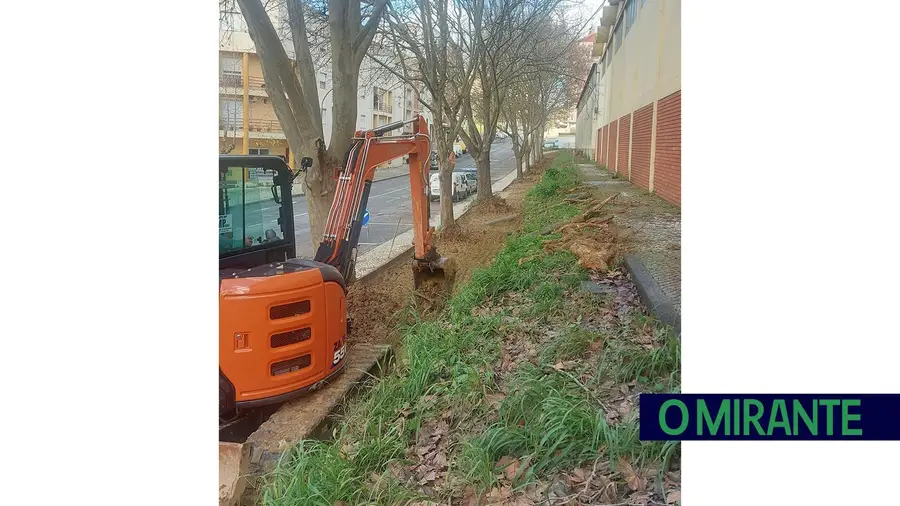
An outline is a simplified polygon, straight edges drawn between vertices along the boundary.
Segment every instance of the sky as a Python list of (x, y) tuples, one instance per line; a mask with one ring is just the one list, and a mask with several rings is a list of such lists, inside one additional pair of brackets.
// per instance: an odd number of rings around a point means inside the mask
[[(578, 11), (584, 19), (592, 15), (601, 5), (605, 3), (605, 0), (583, 0), (583, 4), (578, 7)], [(590, 28), (596, 26), (599, 22), (599, 12), (588, 25), (588, 26), (585, 30), (586, 33), (590, 31)]]

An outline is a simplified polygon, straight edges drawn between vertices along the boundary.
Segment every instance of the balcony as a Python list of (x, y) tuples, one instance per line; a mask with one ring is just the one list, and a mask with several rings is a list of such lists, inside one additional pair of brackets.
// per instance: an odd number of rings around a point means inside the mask
[(261, 89), (265, 90), (264, 79), (261, 77), (250, 76), (248, 79), (248, 84), (250, 88)]
[[(248, 121), (250, 133), (268, 133), (283, 134), (282, 129), (277, 119), (251, 119)], [(230, 119), (220, 119), (219, 130), (240, 134), (242, 131), (242, 119), (238, 118), (232, 118)]]
[(601, 26), (608, 27), (613, 26), (616, 20), (618, 12), (618, 7), (615, 5), (607, 5), (602, 8), (601, 21)]
[(392, 103), (386, 100), (382, 100), (377, 97), (376, 98), (373, 105), (373, 110), (376, 112), (392, 114)]
[(220, 86), (227, 88), (242, 88), (242, 75), (238, 73), (239, 74), (229, 73), (222, 73), (220, 76)]
[(249, 119), (249, 130), (252, 132), (264, 132), (268, 133), (275, 132), (282, 133), (282, 129), (277, 119)]

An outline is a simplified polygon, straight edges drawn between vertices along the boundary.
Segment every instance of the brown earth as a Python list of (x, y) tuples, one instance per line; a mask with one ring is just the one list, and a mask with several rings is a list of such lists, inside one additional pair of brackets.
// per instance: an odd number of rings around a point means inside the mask
[[(435, 242), (439, 255), (453, 259), (456, 272), (454, 290), (468, 283), (474, 270), (487, 265), (502, 248), (508, 235), (521, 229), (523, 217), (522, 213), (525, 194), (539, 179), (552, 157), (547, 157), (519, 181), (515, 182), (497, 196), (488, 201), (474, 204), (467, 213), (458, 219), (459, 229), (452, 237), (438, 233)], [(436, 309), (431, 301), (415, 296), (413, 288), (412, 258), (411, 253), (405, 253), (377, 272), (351, 286), (348, 295), (348, 311), (352, 324), (350, 343), (372, 343), (395, 342), (396, 327), (412, 314), (405, 309), (413, 307), (428, 310)]]

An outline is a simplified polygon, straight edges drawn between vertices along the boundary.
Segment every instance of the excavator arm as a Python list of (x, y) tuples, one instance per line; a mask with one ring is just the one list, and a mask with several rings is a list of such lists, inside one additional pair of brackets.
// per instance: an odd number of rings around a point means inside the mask
[[(408, 154), (414, 237), (414, 283), (417, 288), (423, 279), (435, 275), (444, 276), (446, 260), (437, 254), (432, 243), (434, 228), (429, 225), (429, 201), (426, 191), (430, 159), (430, 140), (427, 123), (421, 114), (409, 121), (392, 123), (367, 131), (357, 131), (338, 175), (335, 195), (326, 223), (324, 235), (315, 256), (315, 260), (332, 265), (349, 281), (353, 272), (363, 219), (376, 166)], [(409, 123), (413, 124), (413, 133), (393, 136), (384, 135)]]

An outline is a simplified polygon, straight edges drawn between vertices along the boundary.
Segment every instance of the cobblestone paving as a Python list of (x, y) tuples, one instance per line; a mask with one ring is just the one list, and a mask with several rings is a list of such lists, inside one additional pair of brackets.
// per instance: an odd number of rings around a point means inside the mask
[(680, 313), (681, 293), (681, 224), (680, 209), (666, 202), (657, 196), (630, 184), (623, 176), (615, 177), (608, 171), (598, 168), (591, 164), (579, 164), (584, 183), (597, 187), (607, 195), (619, 192), (618, 196), (610, 208), (615, 217), (614, 221), (622, 230), (623, 234), (631, 237), (627, 242), (629, 249), (639, 257), (665, 294), (669, 297)]

